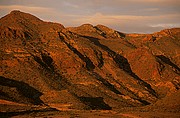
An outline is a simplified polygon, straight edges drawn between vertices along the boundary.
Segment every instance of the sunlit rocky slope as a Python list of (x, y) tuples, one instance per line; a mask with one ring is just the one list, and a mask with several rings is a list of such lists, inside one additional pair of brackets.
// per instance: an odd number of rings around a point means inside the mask
[[(54, 108), (61, 110), (76, 109), (80, 110), (85, 109), (105, 110), (118, 109), (125, 107), (138, 107), (147, 105), (152, 106), (153, 109), (162, 105), (161, 100), (167, 101), (162, 106), (172, 110), (180, 109), (178, 100), (173, 102), (170, 99), (173, 94), (174, 97), (179, 93), (180, 83), (180, 29), (176, 28), (163, 30), (152, 34), (128, 34), (116, 31), (105, 26), (101, 25), (94, 26), (89, 24), (85, 24), (78, 27), (72, 27), (66, 28), (61, 24), (43, 21), (30, 14), (17, 11), (12, 11), (11, 13), (5, 16), (0, 19), (0, 93), (1, 104), (6, 104), (7, 101), (14, 103), (26, 105), (37, 105)], [(7, 111), (2, 109), (3, 105), (1, 105), (1, 111), (5, 112)], [(167, 103), (171, 101), (171, 105)]]

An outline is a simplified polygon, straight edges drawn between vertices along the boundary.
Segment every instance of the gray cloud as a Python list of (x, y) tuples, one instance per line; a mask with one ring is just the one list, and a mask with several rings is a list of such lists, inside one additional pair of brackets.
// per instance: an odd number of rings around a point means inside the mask
[(44, 20), (59, 22), (67, 26), (75, 26), (80, 25), (86, 23), (90, 23), (94, 25), (99, 24), (103, 24), (116, 29), (120, 31), (129, 32), (142, 32), (147, 33), (157, 31), (164, 28), (176, 27), (180, 27), (180, 23), (179, 21), (180, 17), (179, 12), (180, 14), (180, 7), (179, 9), (180, 4), (179, 0), (112, 0), (72, 0), (52, 0), (54, 1), (48, 0), (14, 0), (10, 1), (4, 0), (0, 0), (0, 17), (8, 13), (12, 10), (17, 9), (27, 12), (31, 13)]

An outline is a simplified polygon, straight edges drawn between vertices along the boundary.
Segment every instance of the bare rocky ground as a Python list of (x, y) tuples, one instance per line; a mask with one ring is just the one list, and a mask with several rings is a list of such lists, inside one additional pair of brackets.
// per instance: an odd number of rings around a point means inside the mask
[(84, 24), (78, 27), (70, 27), (66, 28), (62, 25), (58, 23), (46, 22), (30, 14), (17, 11), (13, 11), (0, 19), (0, 116), (3, 117), (58, 117), (78, 117), (87, 118), (98, 117), (102, 118), (106, 117), (145, 118), (172, 118), (180, 117), (180, 67), (180, 28), (167, 29), (150, 34), (130, 34), (119, 32), (105, 26), (101, 25), (94, 26), (90, 24)]
[[(119, 109), (105, 110), (83, 110), (67, 109), (65, 105), (54, 104), (49, 107), (50, 106), (45, 106), (31, 105), (27, 106), (26, 104), (18, 104), (13, 102), (5, 101), (1, 101), (0, 110), (1, 110), (0, 114), (2, 118), (12, 117), (15, 118), (20, 118), (18, 117), (27, 118), (32, 118), (37, 117), (42, 118), (40, 117), (49, 118), (93, 118), (91, 117), (98, 118), (179, 118), (180, 115), (179, 110), (180, 108), (178, 104), (179, 96), (179, 92), (169, 97), (173, 97), (173, 101), (168, 99), (161, 100), (156, 103), (155, 104), (143, 107), (127, 107)], [(177, 96), (175, 95), (178, 94)]]
[(43, 118), (93, 118), (91, 117), (98, 118), (179, 118), (180, 114), (179, 112), (165, 111), (158, 111), (144, 110), (144, 108), (126, 108), (115, 110), (58, 110), (50, 108), (45, 108), (31, 107), (13, 106), (3, 106), (4, 108), (9, 107), (10, 109), (14, 109), (12, 108), (15, 107), (17, 108), (14, 108), (15, 112), (10, 112), (0, 113), (2, 118), (9, 118), (7, 117), (17, 118), (21, 117), (22, 118), (32, 118), (36, 117)]

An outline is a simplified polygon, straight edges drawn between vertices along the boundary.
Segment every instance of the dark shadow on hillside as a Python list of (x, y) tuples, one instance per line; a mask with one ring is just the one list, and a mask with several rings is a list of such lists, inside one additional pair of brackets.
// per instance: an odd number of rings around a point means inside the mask
[[(53, 59), (49, 55), (43, 53), (41, 53), (41, 58), (37, 56), (34, 55), (32, 55), (34, 57), (34, 60), (41, 65), (42, 67), (45, 68), (46, 70), (49, 70), (49, 71), (54, 71)], [(41, 59), (42, 58), (42, 59)]]
[(113, 85), (103, 78), (97, 73), (93, 72), (93, 74), (97, 80), (100, 80), (98, 81), (102, 82), (102, 84), (108, 88), (108, 89), (117, 94), (124, 95), (113, 86), (115, 85)]
[(7, 78), (6, 78), (2, 76), (0, 76), (0, 85), (5, 86), (11, 87), (15, 87), (20, 94), (27, 98), (31, 99), (30, 103), (31, 102), (34, 104), (39, 105), (43, 104), (43, 102), (40, 98), (40, 96), (43, 94), (34, 88), (23, 82), (21, 82)]
[(0, 117), (3, 118), (9, 118), (14, 116), (23, 115), (28, 115), (34, 113), (40, 113), (54, 111), (60, 111), (54, 108), (45, 108), (47, 109), (35, 110), (30, 110), (24, 111), (10, 112), (0, 112)]
[(114, 62), (115, 61), (119, 68), (123, 70), (138, 81), (139, 84), (145, 86), (145, 89), (150, 92), (150, 93), (156, 97), (157, 97), (156, 93), (151, 87), (151, 85), (141, 79), (133, 72), (132, 71), (129, 63), (127, 59), (121, 55), (120, 55), (113, 51), (108, 47), (100, 43), (98, 38), (86, 36), (80, 36), (83, 37), (89, 40), (95, 44), (97, 46), (108, 52), (109, 56), (113, 58)]
[[(86, 63), (86, 67), (88, 71), (89, 70), (90, 71), (94, 69), (95, 67), (92, 61), (86, 56), (85, 56), (82, 54), (75, 48), (65, 41), (63, 36), (60, 35), (60, 33), (57, 34), (59, 34), (59, 38), (64, 42), (69, 49), (77, 55), (80, 59)], [(67, 37), (66, 36), (66, 38), (67, 38)]]
[(109, 105), (104, 102), (102, 97), (79, 97), (80, 101), (81, 101), (87, 105), (89, 107), (91, 108), (89, 109), (96, 110), (111, 110), (112, 109)]
[(96, 54), (99, 61), (98, 63), (98, 67), (101, 68), (103, 67), (104, 63), (104, 59), (102, 55), (102, 52), (99, 52), (99, 53), (95, 50), (93, 50), (95, 54)]
[(54, 71), (53, 60), (51, 57), (52, 56), (47, 55), (49, 54), (41, 53), (41, 56), (43, 61), (48, 67), (52, 69), (52, 71)]
[(48, 83), (48, 86), (53, 89), (56, 90), (63, 90), (67, 88), (67, 87), (71, 85), (71, 83), (67, 81), (67, 79), (62, 76), (61, 73), (58, 72), (56, 66), (53, 62), (53, 60), (49, 55), (45, 54), (42, 54), (42, 52), (40, 57), (35, 55), (31, 55), (33, 56), (35, 61), (39, 64), (41, 68), (39, 68), (40, 73), (44, 76), (45, 76), (47, 77), (43, 80), (47, 83)]
[(175, 69), (177, 70), (175, 72), (178, 74), (180, 74), (179, 70), (180, 72), (180, 69), (177, 65), (172, 62), (171, 61), (171, 60), (163, 55), (157, 55), (156, 57), (163, 61), (165, 63), (169, 65)]

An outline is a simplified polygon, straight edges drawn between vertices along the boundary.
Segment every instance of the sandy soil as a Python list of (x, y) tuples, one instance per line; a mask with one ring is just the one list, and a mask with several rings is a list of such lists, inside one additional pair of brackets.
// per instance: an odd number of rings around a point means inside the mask
[[(1, 101), (1, 102), (0, 106), (1, 110), (0, 114), (1, 118), (6, 118), (10, 117), (15, 118), (35, 118), (33, 117), (40, 118), (178, 118), (180, 117), (180, 113), (175, 112), (171, 112), (165, 111), (167, 112), (157, 111), (151, 111), (139, 109), (129, 108), (118, 109), (108, 110), (80, 110), (66, 109), (67, 105), (63, 105), (63, 108), (59, 103), (58, 105), (52, 104), (51, 107), (54, 106), (54, 108), (38, 106), (29, 106), (13, 104), (3, 104), (7, 101)], [(61, 106), (58, 108), (56, 107)]]

